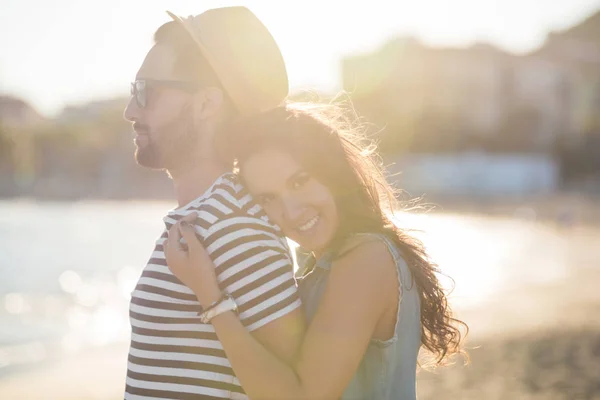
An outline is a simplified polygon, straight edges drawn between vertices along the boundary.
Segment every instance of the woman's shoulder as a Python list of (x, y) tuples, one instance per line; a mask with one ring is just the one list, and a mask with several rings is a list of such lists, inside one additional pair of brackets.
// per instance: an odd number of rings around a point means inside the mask
[(395, 258), (388, 247), (388, 243), (384, 236), (376, 234), (360, 234), (347, 239), (340, 249), (332, 263), (329, 278), (329, 285), (336, 290), (344, 291), (348, 290), (363, 298), (367, 298), (375, 304), (384, 308), (389, 306), (388, 300), (396, 295), (398, 278)]
[(391, 269), (390, 267), (395, 267), (397, 260), (393, 246), (393, 241), (383, 234), (366, 232), (353, 235), (347, 238), (336, 253), (335, 257), (332, 261), (333, 264), (345, 265), (349, 266), (356, 265), (357, 268), (366, 268), (370, 274), (378, 272), (387, 276), (390, 272), (395, 270), (395, 268)]
[(357, 251), (375, 253), (390, 253), (394, 245), (393, 240), (383, 233), (363, 232), (365, 233), (356, 233), (350, 236), (341, 244), (336, 252), (336, 259), (344, 257), (350, 253)]

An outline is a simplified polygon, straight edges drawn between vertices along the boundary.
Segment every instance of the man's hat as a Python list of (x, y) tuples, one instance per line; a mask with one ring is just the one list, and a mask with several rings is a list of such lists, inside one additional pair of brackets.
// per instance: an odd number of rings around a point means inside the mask
[(284, 61), (278, 46), (269, 31), (253, 13), (245, 7), (236, 6), (211, 9), (199, 15), (181, 18), (168, 11), (166, 12), (185, 29), (193, 39), (201, 52), (218, 77), (222, 85), (241, 115), (250, 115), (271, 109), (281, 104), (289, 93), (288, 77)]

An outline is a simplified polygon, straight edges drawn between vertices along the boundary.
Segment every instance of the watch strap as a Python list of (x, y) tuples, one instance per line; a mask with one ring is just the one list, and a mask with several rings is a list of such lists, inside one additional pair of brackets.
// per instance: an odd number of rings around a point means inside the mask
[(200, 315), (201, 321), (204, 323), (209, 323), (216, 316), (229, 311), (234, 311), (237, 315), (238, 308), (236, 303), (232, 296), (226, 294), (223, 300), (213, 307)]

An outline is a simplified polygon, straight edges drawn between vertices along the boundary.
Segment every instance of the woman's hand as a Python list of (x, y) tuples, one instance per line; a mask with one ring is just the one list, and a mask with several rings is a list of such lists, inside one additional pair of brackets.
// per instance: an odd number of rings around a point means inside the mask
[[(168, 239), (165, 241), (164, 248), (165, 255), (168, 267), (177, 278), (188, 287), (193, 290), (202, 306), (207, 306), (218, 300), (221, 296), (221, 291), (218, 285), (215, 270), (215, 266), (206, 250), (196, 236), (193, 226), (191, 225), (196, 217), (196, 213), (184, 217), (170, 228), (168, 234)], [(181, 245), (180, 241), (182, 236), (187, 244), (187, 249)]]

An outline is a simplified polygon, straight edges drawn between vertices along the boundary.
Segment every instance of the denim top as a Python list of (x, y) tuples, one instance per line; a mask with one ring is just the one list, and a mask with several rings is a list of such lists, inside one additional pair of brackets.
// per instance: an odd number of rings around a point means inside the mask
[[(416, 380), (417, 358), (421, 342), (420, 301), (418, 292), (409, 269), (395, 243), (383, 234), (359, 234), (367, 238), (375, 238), (385, 243), (396, 264), (400, 289), (398, 312), (394, 334), (390, 339), (382, 340), (372, 339), (356, 372), (342, 395), (342, 400), (357, 399), (382, 400), (416, 400)], [(316, 261), (311, 272), (306, 272), (306, 268), (300, 271), (303, 275), (299, 280), (300, 293), (307, 318), (309, 323), (314, 316), (326, 286), (334, 255), (327, 252)]]

